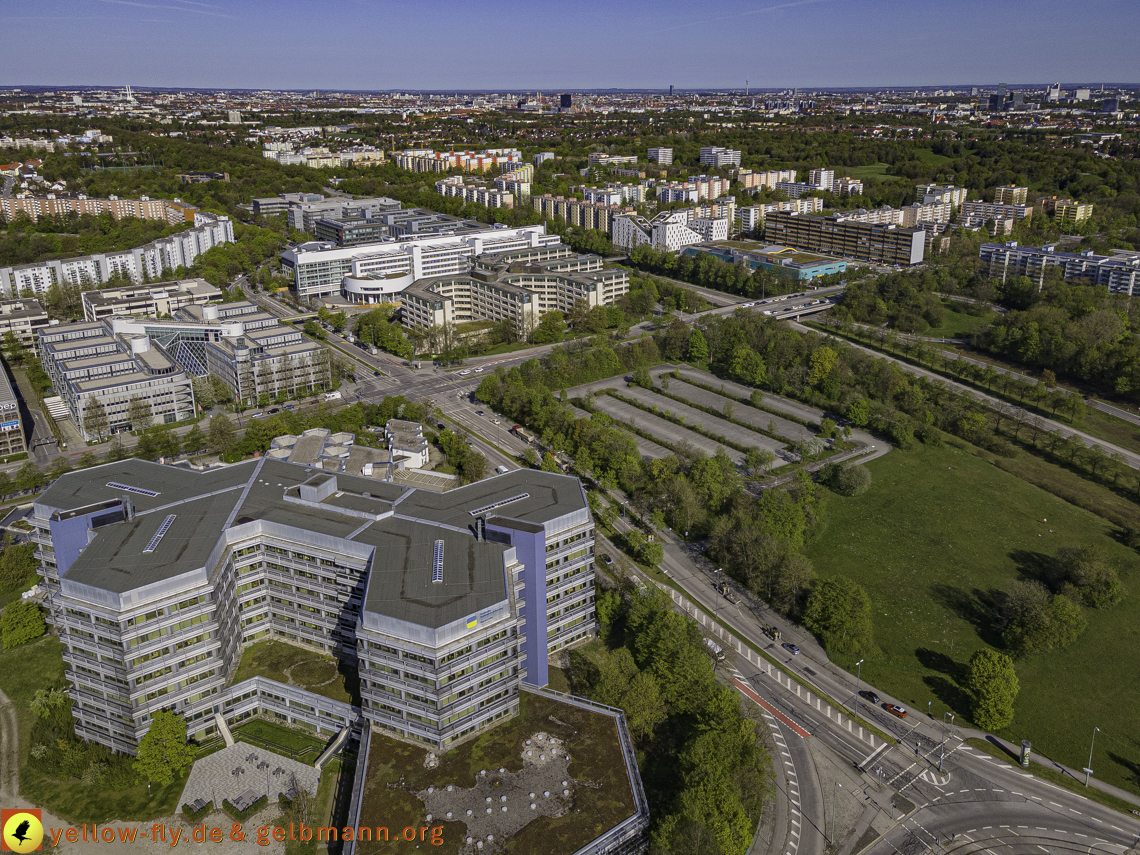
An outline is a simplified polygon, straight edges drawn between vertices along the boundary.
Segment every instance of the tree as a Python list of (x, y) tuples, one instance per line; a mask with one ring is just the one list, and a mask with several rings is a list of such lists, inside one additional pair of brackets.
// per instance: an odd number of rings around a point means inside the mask
[(140, 741), (135, 761), (135, 767), (139, 774), (154, 784), (166, 785), (193, 763), (195, 753), (193, 748), (186, 743), (187, 727), (184, 718), (166, 710), (159, 710), (154, 713), (149, 730)]
[(816, 583), (809, 594), (803, 617), (803, 625), (819, 638), (828, 651), (856, 655), (868, 652), (873, 645), (873, 631), (871, 617), (871, 601), (864, 589), (856, 582), (845, 576), (837, 576)]
[(101, 441), (109, 433), (109, 422), (105, 407), (99, 399), (89, 399), (83, 410), (82, 418), (84, 431), (87, 435), (95, 437)]
[(859, 427), (865, 427), (868, 423), (870, 419), (870, 408), (868, 402), (864, 399), (858, 399), (848, 406), (846, 414), (853, 424)]
[(1118, 603), (1124, 594), (1117, 570), (1109, 564), (1107, 556), (1104, 551), (1094, 546), (1083, 546), (1078, 548), (1067, 547), (1059, 549), (1055, 557), (1054, 584), (1059, 584), (1061, 591), (1088, 606), (1095, 608), (1105, 608)]
[(32, 543), (8, 545), (0, 555), (0, 591), (14, 591), (33, 581), (36, 577), (36, 568), (35, 547)]
[(1, 345), (4, 357), (11, 366), (20, 366), (24, 361), (27, 354), (26, 350), (11, 330), (4, 333)]
[(14, 474), (12, 481), (16, 489), (23, 491), (33, 491), (46, 484), (46, 477), (42, 471), (37, 467), (35, 463), (28, 461), (21, 465)]
[(322, 329), (315, 320), (310, 318), (304, 322), (303, 327), (304, 333), (315, 339), (320, 340), (324, 338), (324, 333)]
[(30, 600), (17, 600), (8, 604), (0, 616), (0, 641), (5, 649), (10, 649), (27, 643), (43, 635), (46, 630), (46, 625), (40, 607)]
[(985, 730), (996, 731), (1008, 726), (1014, 719), (1014, 703), (1020, 688), (1013, 661), (1006, 655), (990, 649), (983, 649), (974, 653), (969, 664), (967, 687), (973, 698), (973, 722)]
[(827, 485), (837, 493), (844, 496), (852, 497), (865, 493), (871, 484), (872, 477), (870, 472), (865, 466), (853, 464), (831, 467), (824, 480)]
[(215, 388), (211, 377), (200, 377), (195, 375), (191, 375), (191, 380), (195, 399), (199, 407), (203, 410), (210, 410), (217, 402), (217, 396), (215, 392)]
[(707, 342), (703, 334), (700, 329), (694, 328), (689, 338), (688, 345), (688, 357), (689, 361), (697, 363), (703, 362), (707, 360), (709, 356), (709, 352)]
[(131, 397), (128, 404), (127, 419), (133, 431), (142, 431), (147, 429), (151, 424), (153, 416), (150, 401), (136, 395)]
[(211, 418), (209, 424), (209, 447), (214, 453), (223, 454), (233, 449), (237, 442), (236, 429), (232, 421), (227, 416), (219, 414)]
[(810, 369), (807, 382), (811, 386), (817, 386), (831, 373), (838, 359), (838, 354), (831, 347), (821, 346), (810, 356)]
[(207, 439), (205, 434), (197, 424), (194, 424), (182, 439), (181, 448), (184, 453), (192, 455), (196, 454), (206, 447), (207, 443)]

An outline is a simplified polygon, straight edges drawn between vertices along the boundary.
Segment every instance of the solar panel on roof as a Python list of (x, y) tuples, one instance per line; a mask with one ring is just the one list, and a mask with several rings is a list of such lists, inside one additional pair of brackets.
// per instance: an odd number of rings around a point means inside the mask
[(144, 553), (150, 553), (154, 552), (176, 518), (176, 514), (171, 514), (166, 516), (159, 528), (143, 550)]
[(434, 543), (434, 550), (432, 570), (432, 583), (441, 583), (443, 579), (444, 540), (436, 540)]
[(122, 490), (150, 497), (155, 497), (159, 495), (159, 492), (124, 484), (117, 482), (108, 482), (105, 486), (115, 489)]
[(468, 512), (472, 516), (476, 516), (514, 502), (529, 498), (529, 493), (524, 492), (515, 496), (497, 501)]

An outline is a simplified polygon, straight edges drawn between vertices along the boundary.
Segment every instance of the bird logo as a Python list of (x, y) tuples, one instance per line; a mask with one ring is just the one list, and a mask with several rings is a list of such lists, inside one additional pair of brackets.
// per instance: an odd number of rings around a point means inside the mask
[(27, 853), (40, 849), (43, 837), (43, 829), (40, 809), (5, 809), (0, 814), (0, 822), (2, 822), (2, 835), (0, 835), (0, 851), (9, 851), (19, 853)]

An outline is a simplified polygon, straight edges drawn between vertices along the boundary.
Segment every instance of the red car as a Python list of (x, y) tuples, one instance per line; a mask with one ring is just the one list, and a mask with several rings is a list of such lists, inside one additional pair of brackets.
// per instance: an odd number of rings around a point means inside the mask
[(908, 712), (904, 707), (894, 704), (884, 703), (883, 708), (890, 713), (902, 719), (906, 719)]

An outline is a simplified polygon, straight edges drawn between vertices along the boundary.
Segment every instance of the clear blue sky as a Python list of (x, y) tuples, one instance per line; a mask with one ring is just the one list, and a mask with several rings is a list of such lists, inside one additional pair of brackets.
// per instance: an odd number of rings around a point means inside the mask
[(9, 6), (5, 15), (0, 85), (67, 84), (238, 88), (455, 89), (697, 88), (729, 86), (798, 87), (1065, 82), (1140, 82), (1136, 37), (1140, 30), (1140, 2), (1129, 0), (729, 0), (706, 4), (685, 0), (529, 0), (46, 0)]

